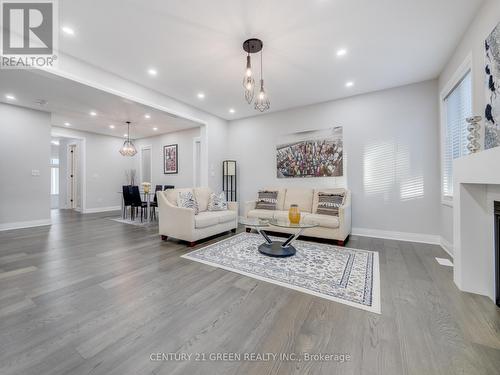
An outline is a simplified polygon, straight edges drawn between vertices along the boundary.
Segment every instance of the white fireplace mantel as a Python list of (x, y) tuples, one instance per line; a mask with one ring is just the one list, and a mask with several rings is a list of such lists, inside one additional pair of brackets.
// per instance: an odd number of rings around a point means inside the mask
[(500, 200), (500, 194), (495, 196), (497, 190), (500, 186), (500, 147), (467, 156), (456, 160), (453, 167), (454, 181), (454, 209), (453, 213), (454, 223), (454, 281), (460, 290), (485, 295), (495, 301), (495, 270), (493, 204), (493, 200)]

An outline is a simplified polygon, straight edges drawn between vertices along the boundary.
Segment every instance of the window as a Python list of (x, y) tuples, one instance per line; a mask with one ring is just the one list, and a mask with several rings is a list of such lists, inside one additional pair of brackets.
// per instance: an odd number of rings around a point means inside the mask
[(471, 74), (469, 70), (452, 90), (448, 93), (443, 102), (444, 137), (443, 142), (443, 162), (442, 191), (444, 200), (451, 201), (453, 194), (453, 160), (468, 154), (467, 143), (467, 126), (466, 119), (472, 115), (472, 89)]
[(60, 160), (52, 158), (54, 159), (51, 159), (50, 167), (51, 171), (51, 195), (58, 195), (59, 193), (59, 161)]

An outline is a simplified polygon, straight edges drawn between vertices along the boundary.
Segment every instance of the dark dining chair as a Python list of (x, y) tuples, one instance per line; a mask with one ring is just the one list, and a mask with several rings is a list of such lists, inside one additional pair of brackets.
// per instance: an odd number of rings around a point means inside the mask
[(153, 202), (150, 202), (150, 216), (156, 220), (156, 209), (158, 206), (157, 193), (158, 191), (162, 191), (162, 185), (156, 185), (155, 190), (155, 192)]
[[(141, 222), (143, 221), (143, 217), (146, 216), (146, 220), (147, 218), (147, 202), (142, 201), (138, 186), (132, 186), (131, 191), (131, 205), (133, 214), (132, 216), (132, 220), (135, 220), (135, 216), (139, 207), (141, 210)], [(146, 214), (144, 215), (144, 210), (146, 210)], [(134, 214), (134, 210), (136, 211)]]
[(123, 203), (123, 218), (126, 219), (127, 215), (127, 207), (131, 206), (131, 216), (132, 214), (132, 205), (131, 190), (131, 186), (129, 185), (124, 185), (123, 187), (122, 185)]
[(164, 185), (164, 190), (173, 189), (176, 187), (173, 185)]

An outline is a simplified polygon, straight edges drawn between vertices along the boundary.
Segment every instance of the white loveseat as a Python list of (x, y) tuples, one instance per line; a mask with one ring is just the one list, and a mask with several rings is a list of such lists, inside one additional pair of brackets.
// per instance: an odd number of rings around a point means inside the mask
[[(297, 204), (301, 213), (301, 222), (318, 224), (317, 227), (306, 229), (303, 233), (304, 236), (337, 240), (339, 245), (343, 245), (351, 231), (351, 198), (350, 191), (342, 188), (326, 189), (286, 188), (269, 188), (261, 190), (274, 191), (278, 191), (276, 210), (272, 210), (256, 209), (256, 200), (250, 201), (245, 203), (243, 216), (246, 218), (275, 219), (288, 219), (288, 210), (291, 204)], [(319, 192), (324, 193), (345, 193), (344, 204), (340, 207), (338, 216), (316, 214)], [(271, 231), (287, 233), (295, 233), (296, 229), (291, 229), (279, 227), (272, 227)], [(251, 228), (247, 227), (247, 231)]]
[[(207, 211), (209, 197), (212, 192), (208, 187), (199, 187), (197, 188), (191, 188), (173, 189), (157, 192), (157, 197), (159, 208), (159, 233), (164, 241), (171, 237), (190, 242), (190, 246), (195, 246), (195, 241), (228, 231), (235, 231), (238, 225), (238, 204), (235, 202), (228, 202), (228, 210), (222, 211)], [(178, 192), (184, 192), (188, 191), (192, 192), (198, 203), (199, 207), (199, 212), (196, 216), (193, 209), (178, 207), (177, 202)]]

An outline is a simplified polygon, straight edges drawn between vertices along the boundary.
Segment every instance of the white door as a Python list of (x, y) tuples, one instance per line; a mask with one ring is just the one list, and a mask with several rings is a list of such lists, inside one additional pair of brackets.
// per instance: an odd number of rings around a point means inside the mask
[(78, 165), (77, 144), (72, 144), (68, 146), (68, 208), (72, 209), (76, 209), (78, 206), (78, 180), (77, 176), (78, 170)]

